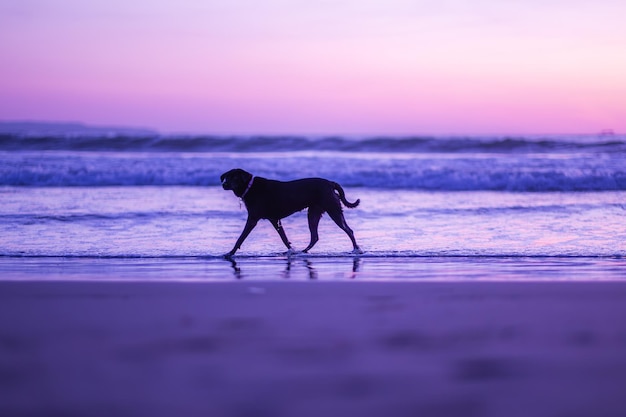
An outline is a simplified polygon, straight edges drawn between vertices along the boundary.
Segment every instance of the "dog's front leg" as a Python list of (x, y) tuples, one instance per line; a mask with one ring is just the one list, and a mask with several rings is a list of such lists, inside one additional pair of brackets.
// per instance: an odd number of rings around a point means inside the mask
[(224, 256), (227, 258), (232, 257), (241, 246), (242, 244), (258, 222), (259, 219), (248, 216), (244, 229), (241, 234), (232, 250)]
[(271, 223), (278, 233), (289, 252), (292, 252), (293, 250), (283, 228), (280, 220), (270, 220)]

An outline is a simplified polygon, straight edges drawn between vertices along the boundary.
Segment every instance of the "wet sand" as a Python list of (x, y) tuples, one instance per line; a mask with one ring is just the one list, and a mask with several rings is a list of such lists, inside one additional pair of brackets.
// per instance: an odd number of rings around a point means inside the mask
[(238, 281), (233, 279), (224, 282), (36, 281), (0, 281), (0, 415), (57, 416), (443, 416), (626, 416), (626, 282), (480, 282)]

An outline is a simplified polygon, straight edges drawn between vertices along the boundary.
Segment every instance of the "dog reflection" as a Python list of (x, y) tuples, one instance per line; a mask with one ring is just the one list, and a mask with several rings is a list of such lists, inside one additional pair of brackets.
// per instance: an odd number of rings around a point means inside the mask
[[(292, 279), (292, 271), (293, 267), (301, 262), (307, 272), (308, 278), (310, 280), (318, 280), (318, 272), (313, 263), (310, 259), (294, 259), (287, 257), (285, 269), (282, 271), (281, 275), (283, 279)], [(360, 269), (361, 262), (361, 258), (353, 258), (351, 272), (345, 275), (349, 279), (355, 279)], [(233, 258), (228, 258), (227, 260), (230, 264), (233, 271), (233, 276), (237, 279), (245, 278), (241, 268)]]
[(233, 270), (233, 274), (236, 280), (237, 279), (242, 279), (242, 274), (241, 269), (235, 261), (234, 259), (230, 258), (231, 259), (226, 259), (230, 261), (231, 267)]

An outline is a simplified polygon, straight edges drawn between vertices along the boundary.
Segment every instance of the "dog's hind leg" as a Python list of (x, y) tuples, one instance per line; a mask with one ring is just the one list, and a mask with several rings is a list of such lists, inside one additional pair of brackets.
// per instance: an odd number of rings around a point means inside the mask
[(292, 248), (283, 228), (280, 219), (276, 220), (270, 220), (271, 223), (278, 233), (281, 238), (281, 239), (289, 251), (292, 251)]
[(347, 234), (351, 241), (353, 245), (353, 252), (358, 253), (362, 253), (362, 251), (358, 245), (355, 238), (354, 234), (351, 228), (347, 224), (343, 215), (343, 213), (340, 207), (336, 208), (332, 208), (331, 210), (328, 210), (328, 214), (337, 225)]
[(308, 219), (308, 223), (311, 237), (309, 245), (302, 252), (307, 252), (316, 244), (319, 239), (318, 232), (318, 227), (323, 211), (320, 207), (309, 207), (307, 215)]

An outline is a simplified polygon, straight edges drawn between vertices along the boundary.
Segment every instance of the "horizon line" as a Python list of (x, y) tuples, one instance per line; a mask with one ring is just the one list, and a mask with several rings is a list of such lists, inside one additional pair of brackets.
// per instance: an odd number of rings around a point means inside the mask
[[(146, 134), (154, 134), (160, 136), (207, 136), (230, 137), (258, 136), (263, 137), (307, 137), (311, 138), (334, 137), (384, 137), (388, 136), (395, 137), (454, 137), (495, 136), (499, 137), (508, 136), (534, 137), (541, 136), (617, 136), (622, 134), (610, 128), (601, 128), (594, 132), (539, 132), (533, 133), (511, 132), (438, 132), (353, 132), (349, 131), (341, 132), (310, 132), (264, 131), (208, 131), (191, 130), (187, 131), (175, 129), (167, 130), (140, 125), (128, 125), (115, 123), (107, 124), (93, 123), (76, 120), (52, 120), (30, 119), (12, 119), (8, 120), (0, 119), (0, 125), (8, 125), (12, 124), (23, 125), (26, 130), (31, 124), (33, 129), (40, 125), (40, 128), (69, 127), (88, 130), (113, 130), (142, 132)], [(18, 134), (24, 132), (3, 132), (0, 128), (0, 133), (7, 134)]]

